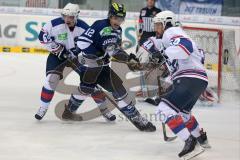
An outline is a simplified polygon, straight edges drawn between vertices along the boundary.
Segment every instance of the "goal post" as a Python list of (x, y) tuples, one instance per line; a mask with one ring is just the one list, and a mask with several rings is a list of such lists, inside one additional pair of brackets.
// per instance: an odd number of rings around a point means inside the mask
[(211, 28), (191, 27), (187, 26), (183, 26), (183, 28), (188, 35), (195, 41), (199, 48), (204, 50), (206, 59), (205, 60), (205, 66), (207, 70), (209, 81), (209, 87), (216, 89), (217, 94), (219, 98), (219, 102), (221, 99), (223, 90), (234, 91), (240, 91), (240, 61), (237, 56), (237, 51), (235, 43), (235, 34), (234, 30), (230, 30)]

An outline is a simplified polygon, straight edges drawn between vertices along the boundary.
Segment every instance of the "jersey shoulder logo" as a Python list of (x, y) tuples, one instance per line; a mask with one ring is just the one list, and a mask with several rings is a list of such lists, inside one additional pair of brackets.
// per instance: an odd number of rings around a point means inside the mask
[(66, 33), (61, 33), (63, 34), (58, 34), (57, 38), (58, 36), (58, 40), (66, 40), (68, 36), (68, 34)]
[(110, 27), (107, 27), (103, 28), (100, 32), (100, 34), (103, 38), (103, 36), (107, 36), (111, 35), (112, 31), (112, 28)]

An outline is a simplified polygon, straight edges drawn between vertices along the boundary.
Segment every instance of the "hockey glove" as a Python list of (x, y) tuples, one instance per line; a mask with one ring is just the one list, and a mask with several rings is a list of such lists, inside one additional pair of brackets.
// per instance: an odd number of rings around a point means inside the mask
[(129, 57), (128, 58), (128, 62), (132, 63), (135, 62), (135, 63), (139, 63), (139, 59), (137, 58), (135, 54), (130, 53)]
[(129, 69), (132, 71), (136, 71), (141, 70), (141, 66), (139, 60), (136, 56), (135, 54), (130, 53), (129, 57), (128, 55), (128, 60), (127, 64)]
[(57, 56), (59, 58), (57, 59), (63, 60), (67, 59), (69, 53), (63, 45), (59, 44), (57, 44), (57, 46), (53, 49), (51, 53)]
[(162, 70), (163, 71), (161, 75), (162, 78), (166, 78), (167, 77), (171, 74), (170, 73), (166, 65), (167, 64), (163, 64), (160, 68), (160, 70)]

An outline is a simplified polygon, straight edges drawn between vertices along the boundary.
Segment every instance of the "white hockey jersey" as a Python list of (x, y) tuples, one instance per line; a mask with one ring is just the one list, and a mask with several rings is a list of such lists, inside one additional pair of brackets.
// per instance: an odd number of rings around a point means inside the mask
[(149, 38), (148, 39), (148, 40), (144, 42), (142, 46), (141, 46), (136, 54), (136, 57), (139, 59), (140, 63), (149, 63), (154, 56), (154, 54), (159, 54), (163, 49), (164, 51), (163, 42), (162, 44), (162, 39), (160, 38), (155, 37), (151, 37)]
[(148, 52), (152, 53), (163, 50), (163, 43), (161, 38), (157, 38), (156, 36), (154, 37), (150, 37), (147, 41), (143, 43), (142, 47), (148, 51)]
[(168, 66), (171, 72), (172, 80), (174, 80), (181, 77), (188, 77), (201, 79), (207, 81), (208, 81), (208, 79), (206, 71), (204, 67), (204, 58), (205, 60), (204, 52), (198, 48), (194, 41), (185, 33), (181, 27), (171, 27), (164, 32), (162, 39), (163, 44), (165, 48), (165, 53), (168, 57)]
[(58, 46), (58, 44), (60, 44), (66, 47), (67, 51), (68, 50), (75, 47), (74, 40), (74, 38), (80, 36), (82, 33), (90, 27), (83, 21), (78, 19), (73, 31), (70, 31), (69, 27), (65, 24), (63, 18), (61, 17), (54, 19), (44, 25), (41, 30), (38, 37), (40, 41), (47, 50), (51, 52), (55, 50)]

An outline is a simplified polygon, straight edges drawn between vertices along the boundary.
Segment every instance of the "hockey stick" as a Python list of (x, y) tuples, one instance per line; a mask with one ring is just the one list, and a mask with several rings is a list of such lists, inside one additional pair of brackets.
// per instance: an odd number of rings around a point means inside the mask
[[(103, 94), (106, 98), (107, 99), (122, 113), (124, 112), (121, 112), (121, 110), (115, 101), (106, 93), (102, 90), (101, 86), (97, 85), (97, 87)], [(154, 129), (146, 130), (139, 128), (140, 127), (136, 125), (133, 120), (132, 120), (124, 114), (124, 115), (135, 127), (141, 131), (150, 132), (152, 132), (156, 130), (156, 128)]]
[[(177, 137), (178, 136), (170, 137), (167, 136), (166, 127), (164, 123), (162, 123), (163, 132), (164, 140), (165, 141), (169, 142), (175, 140)], [(157, 77), (158, 83), (158, 88), (159, 96), (160, 98), (160, 93), (162, 92), (161, 88), (163, 87), (161, 87), (160, 76)]]
[(168, 137), (166, 133), (166, 127), (164, 123), (162, 123), (163, 132), (164, 140), (165, 141), (170, 142), (176, 139), (178, 137), (176, 136), (172, 137)]

